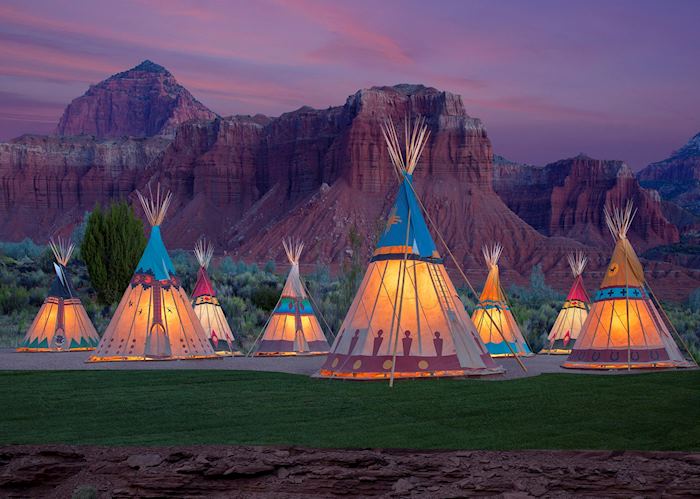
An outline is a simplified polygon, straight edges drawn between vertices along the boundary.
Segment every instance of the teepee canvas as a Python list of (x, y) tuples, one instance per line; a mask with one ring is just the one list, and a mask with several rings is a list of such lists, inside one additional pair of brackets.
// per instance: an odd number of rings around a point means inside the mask
[(233, 335), (209, 278), (207, 270), (213, 254), (213, 246), (207, 243), (204, 239), (200, 239), (195, 246), (194, 252), (199, 265), (197, 280), (191, 296), (193, 309), (199, 319), (213, 349), (218, 355), (234, 355), (238, 353), (235, 348)]
[(325, 354), (330, 348), (315, 314), (314, 308), (301, 280), (299, 266), (300, 256), (304, 246), (302, 242), (283, 241), (283, 245), (291, 266), (287, 279), (280, 298), (269, 320), (262, 336), (255, 348), (255, 355), (262, 356), (279, 355), (277, 356)]
[(161, 196), (159, 186), (156, 195), (147, 199), (137, 192), (152, 228), (148, 243), (131, 280), (94, 354), (89, 360), (93, 362), (108, 361), (164, 360), (207, 358), (217, 357), (212, 348), (182, 286), (162, 240), (160, 228), (171, 200), (171, 193)]
[(568, 255), (568, 261), (574, 277), (574, 281), (564, 303), (548, 336), (548, 345), (540, 352), (551, 354), (569, 354), (580, 333), (582, 327), (588, 314), (590, 300), (587, 294), (583, 283), (582, 274), (587, 262), (586, 258), (581, 251)]
[(484, 258), (489, 268), (487, 279), (478, 303), (472, 316), (472, 320), (476, 327), (491, 356), (528, 356), (532, 353), (519, 328), (513, 316), (504, 293), (500, 284), (498, 261), (502, 252), (502, 245), (495, 244), (490, 247), (484, 246), (482, 250)]
[(606, 222), (616, 242), (614, 252), (600, 287), (593, 299), (588, 317), (570, 354), (563, 366), (571, 368), (596, 369), (687, 367), (693, 366), (681, 353), (652, 299), (653, 295), (646, 284), (642, 266), (626, 235), (635, 213), (630, 202), (625, 208), (605, 209)]
[(426, 124), (420, 118), (413, 127), (405, 125), (405, 155), (401, 148), (395, 128), (389, 121), (382, 128), (392, 163), (400, 183), (397, 198), (363, 279), (327, 358), (317, 376), (328, 378), (359, 379), (364, 380), (496, 374), (504, 371), (490, 357), (456, 292), (426, 225), (413, 185), (412, 175), (429, 135)]
[(54, 352), (92, 350), (96, 347), (99, 341), (99, 337), (80, 300), (74, 290), (66, 268), (74, 248), (69, 242), (65, 242), (59, 238), (57, 242), (51, 241), (50, 246), (56, 260), (54, 267), (56, 274), (48, 295), (17, 350), (24, 352)]

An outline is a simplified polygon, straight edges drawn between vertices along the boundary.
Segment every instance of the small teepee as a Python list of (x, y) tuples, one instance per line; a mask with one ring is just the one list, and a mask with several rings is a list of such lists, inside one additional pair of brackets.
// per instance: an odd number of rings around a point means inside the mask
[(23, 352), (55, 352), (93, 350), (97, 345), (100, 339), (80, 300), (76, 295), (66, 268), (74, 249), (73, 244), (58, 237), (56, 242), (50, 240), (50, 246), (55, 258), (54, 268), (56, 275), (47, 297), (17, 350)]
[(316, 377), (366, 380), (406, 378), (483, 375), (502, 373), (488, 353), (458, 296), (426, 225), (413, 185), (413, 173), (429, 136), (427, 125), (419, 118), (412, 127), (405, 121), (405, 154), (401, 147), (396, 130), (391, 122), (384, 123), (382, 130), (399, 185), (397, 198), (362, 281), (324, 365)]
[(199, 319), (213, 349), (218, 355), (234, 355), (238, 354), (234, 346), (234, 338), (221, 306), (217, 298), (207, 272), (213, 253), (213, 246), (203, 238), (195, 243), (194, 253), (199, 264), (197, 280), (191, 297), (194, 311)]
[(182, 359), (217, 358), (182, 286), (162, 240), (160, 227), (171, 201), (171, 192), (161, 196), (160, 185), (154, 198), (152, 191), (148, 199), (137, 191), (138, 195), (147, 217), (152, 226), (148, 243), (131, 280), (94, 354), (88, 361), (94, 362), (107, 361), (166, 360)]
[(255, 356), (278, 356), (327, 354), (330, 347), (317, 319), (314, 309), (300, 277), (299, 263), (304, 244), (298, 240), (295, 244), (291, 241), (283, 241), (283, 246), (291, 265), (287, 279), (280, 298), (264, 330), (262, 337), (254, 348)]
[(572, 350), (563, 367), (585, 369), (604, 369), (690, 367), (694, 364), (686, 360), (676, 344), (653, 300), (653, 295), (645, 280), (642, 266), (626, 235), (635, 214), (632, 204), (628, 202), (625, 208), (613, 207), (611, 211), (605, 208), (605, 218), (616, 244), (611, 260), (599, 289), (595, 295), (586, 321)]
[(526, 356), (533, 355), (518, 326), (513, 316), (504, 293), (500, 284), (498, 261), (502, 252), (502, 246), (496, 243), (491, 246), (483, 246), (482, 252), (489, 269), (486, 282), (475, 310), (472, 316), (472, 320), (476, 326), (482, 340), (485, 344), (490, 354), (495, 357), (514, 356)]
[(588, 260), (580, 250), (567, 256), (568, 262), (574, 277), (574, 281), (561, 310), (548, 336), (549, 345), (540, 352), (551, 354), (568, 354), (574, 345), (588, 314), (590, 300), (585, 290), (582, 278), (582, 274)]

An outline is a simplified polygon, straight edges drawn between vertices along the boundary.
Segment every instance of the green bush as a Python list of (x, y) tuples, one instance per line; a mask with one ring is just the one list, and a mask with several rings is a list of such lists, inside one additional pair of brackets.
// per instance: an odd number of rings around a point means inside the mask
[(91, 212), (86, 225), (84, 237), (80, 253), (86, 264), (92, 286), (97, 293), (98, 300), (104, 304), (114, 303), (120, 298), (126, 288), (143, 253), (146, 243), (141, 220), (136, 217), (131, 207), (125, 202), (112, 203), (104, 212), (99, 205)]

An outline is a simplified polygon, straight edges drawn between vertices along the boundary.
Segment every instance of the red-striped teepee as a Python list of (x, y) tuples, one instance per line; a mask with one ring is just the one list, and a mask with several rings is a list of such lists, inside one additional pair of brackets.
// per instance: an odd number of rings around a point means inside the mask
[(590, 300), (587, 294), (583, 283), (582, 274), (588, 260), (581, 251), (568, 255), (568, 261), (574, 277), (574, 281), (561, 310), (548, 336), (548, 345), (540, 353), (559, 354), (569, 354), (580, 333), (582, 327), (588, 315), (589, 305)]
[(234, 337), (207, 272), (213, 253), (213, 246), (203, 238), (195, 243), (194, 253), (199, 264), (197, 280), (191, 297), (194, 311), (199, 319), (213, 349), (218, 355), (234, 355), (239, 354), (234, 345)]

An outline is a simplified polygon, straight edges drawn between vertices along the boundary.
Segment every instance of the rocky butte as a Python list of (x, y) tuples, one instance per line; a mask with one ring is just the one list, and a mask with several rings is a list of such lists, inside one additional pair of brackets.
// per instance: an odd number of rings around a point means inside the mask
[[(133, 197), (133, 190), (159, 181), (176, 195), (163, 231), (170, 247), (190, 248), (201, 234), (214, 240), (218, 250), (254, 261), (284, 260), (280, 240), (287, 235), (306, 240), (305, 262), (338, 264), (348, 257), (351, 226), (362, 236), (362, 257), (370, 255), (398, 188), (378, 124), (388, 116), (400, 123), (406, 116), (424, 115), (432, 133), (415, 175), (415, 185), (435, 223), (458, 259), (479, 287), (486, 272), (479, 252), (483, 243), (498, 240), (506, 246), (502, 260), (505, 282), (527, 278), (533, 266), (540, 263), (550, 282), (565, 288), (571, 278), (564, 257), (572, 249), (585, 248), (592, 259), (588, 285), (596, 286), (613, 245), (602, 220), (602, 206), (609, 200), (631, 197), (640, 209), (631, 236), (640, 249), (678, 242), (679, 231), (664, 215), (658, 195), (641, 187), (624, 163), (577, 157), (540, 168), (495, 162), (491, 143), (482, 121), (467, 114), (460, 96), (421, 85), (401, 85), (363, 89), (348, 97), (343, 105), (320, 110), (304, 107), (274, 118), (259, 115), (220, 117), (199, 103), (163, 68), (148, 61), (95, 85), (68, 106), (54, 136), (24, 136), (0, 145), (0, 239), (33, 238), (42, 242), (56, 231), (66, 231), (98, 202)], [(661, 262), (647, 262), (647, 271), (657, 282), (668, 282), (669, 297), (681, 297), (700, 284), (696, 272)]]

